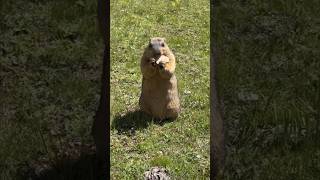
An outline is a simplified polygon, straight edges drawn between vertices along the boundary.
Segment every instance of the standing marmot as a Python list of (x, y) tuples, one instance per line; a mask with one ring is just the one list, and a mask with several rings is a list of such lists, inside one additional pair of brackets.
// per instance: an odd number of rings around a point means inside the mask
[(180, 103), (178, 94), (177, 81), (176, 77), (174, 74), (175, 67), (176, 65), (175, 58), (173, 54), (165, 42), (165, 38), (155, 37), (156, 38), (151, 38), (148, 47), (146, 47), (144, 53), (142, 57), (140, 66), (143, 77), (142, 82), (142, 90), (140, 98), (139, 103), (141, 110), (152, 116), (161, 120), (166, 119), (173, 119), (177, 118), (180, 111)]

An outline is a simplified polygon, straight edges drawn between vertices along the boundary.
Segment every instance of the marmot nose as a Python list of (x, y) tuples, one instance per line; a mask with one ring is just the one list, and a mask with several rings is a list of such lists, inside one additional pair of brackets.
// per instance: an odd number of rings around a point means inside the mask
[(155, 54), (161, 54), (160, 50), (160, 46), (157, 44), (152, 44), (151, 46)]

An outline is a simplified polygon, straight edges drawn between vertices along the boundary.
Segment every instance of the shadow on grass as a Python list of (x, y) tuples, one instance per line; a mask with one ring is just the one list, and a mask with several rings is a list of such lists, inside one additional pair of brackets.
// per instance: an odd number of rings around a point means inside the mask
[(98, 159), (96, 154), (84, 154), (76, 159), (72, 159), (68, 158), (62, 159), (57, 162), (55, 162), (53, 166), (39, 163), (36, 167), (31, 168), (25, 173), (20, 175), (21, 179), (40, 180), (102, 180), (107, 179), (106, 172), (104, 172), (107, 168), (103, 166), (101, 162)]
[(144, 129), (148, 127), (151, 123), (154, 123), (162, 126), (166, 123), (174, 121), (174, 119), (168, 119), (160, 121), (159, 119), (154, 118), (140, 110), (133, 110), (135, 111), (130, 111), (124, 115), (119, 115), (115, 117), (110, 128), (115, 129), (121, 134), (132, 134), (136, 131), (134, 130)]

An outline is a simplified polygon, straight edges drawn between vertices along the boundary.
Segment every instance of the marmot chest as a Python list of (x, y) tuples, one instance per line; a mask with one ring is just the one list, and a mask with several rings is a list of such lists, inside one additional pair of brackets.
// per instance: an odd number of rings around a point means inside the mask
[(155, 104), (161, 106), (165, 106), (172, 98), (175, 94), (177, 90), (177, 81), (175, 75), (174, 75), (169, 79), (162, 78), (159, 74), (150, 79), (143, 79), (142, 87), (142, 91), (144, 98), (150, 102), (154, 102), (151, 104)]

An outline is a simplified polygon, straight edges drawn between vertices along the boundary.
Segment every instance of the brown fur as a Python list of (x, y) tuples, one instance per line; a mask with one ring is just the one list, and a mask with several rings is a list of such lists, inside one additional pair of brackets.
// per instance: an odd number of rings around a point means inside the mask
[(154, 117), (162, 120), (165, 119), (170, 118), (174, 119), (177, 118), (180, 111), (180, 103), (178, 94), (177, 79), (174, 73), (176, 65), (175, 57), (171, 51), (166, 43), (164, 38), (152, 38), (149, 43), (156, 42), (164, 43), (164, 47), (159, 46), (159, 54), (154, 53), (154, 48), (148, 46), (145, 50), (143, 55), (141, 59), (141, 70), (143, 78), (142, 79), (142, 89), (140, 98), (139, 103), (141, 110)]

